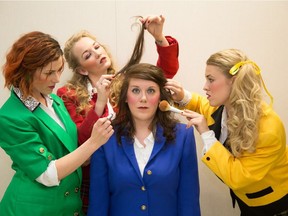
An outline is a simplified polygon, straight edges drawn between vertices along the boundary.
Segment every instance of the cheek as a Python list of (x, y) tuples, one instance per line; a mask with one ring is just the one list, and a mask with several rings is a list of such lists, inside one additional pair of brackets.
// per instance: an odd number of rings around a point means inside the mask
[(149, 103), (152, 105), (157, 105), (158, 106), (160, 98), (160, 96), (156, 95), (158, 96), (156, 96), (149, 98)]
[(128, 92), (126, 102), (129, 104), (135, 104), (138, 100), (136, 96), (132, 95), (129, 93)]
[(32, 85), (34, 84), (35, 85), (40, 85), (45, 83), (46, 81), (47, 83), (47, 78), (43, 75), (39, 75), (41, 76), (34, 76), (33, 80)]
[(210, 90), (214, 92), (217, 91), (221, 90), (223, 87), (224, 86), (220, 83), (214, 83), (210, 85)]
[(82, 66), (87, 69), (92, 68), (98, 65), (96, 61), (95, 62), (92, 58), (84, 62), (82, 62)]

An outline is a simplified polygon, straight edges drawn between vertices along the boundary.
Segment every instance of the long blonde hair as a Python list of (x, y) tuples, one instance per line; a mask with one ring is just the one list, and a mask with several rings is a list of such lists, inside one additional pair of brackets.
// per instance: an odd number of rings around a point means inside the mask
[[(78, 113), (82, 113), (82, 111), (87, 111), (92, 108), (91, 104), (89, 102), (90, 96), (87, 89), (88, 77), (77, 72), (77, 69), (80, 65), (78, 59), (73, 54), (72, 50), (74, 46), (81, 38), (86, 37), (90, 38), (96, 41), (96, 37), (89, 32), (85, 30), (81, 30), (80, 32), (76, 33), (69, 38), (65, 44), (64, 51), (64, 56), (69, 68), (73, 71), (73, 75), (71, 79), (67, 82), (66, 86), (68, 90), (68, 94), (70, 90), (76, 91), (75, 92), (75, 97), (76, 95), (79, 102), (76, 112)], [(107, 73), (110, 74), (114, 74), (116, 70), (115, 70), (111, 55), (108, 51), (108, 50), (105, 46), (101, 45), (104, 48), (108, 55), (111, 60), (111, 64), (109, 68)]]
[[(262, 87), (262, 80), (259, 67), (255, 68), (256, 64), (252, 62), (252, 64), (248, 63), (242, 64), (237, 70), (237, 72), (234, 76), (229, 73), (230, 69), (236, 64), (240, 62), (249, 62), (247, 56), (242, 51), (235, 49), (228, 49), (216, 53), (210, 56), (206, 63), (209, 65), (213, 65), (219, 67), (227, 78), (234, 79), (232, 88), (229, 99), (230, 107), (229, 107), (227, 123), (228, 133), (228, 137), (226, 141), (231, 150), (233, 155), (237, 157), (241, 156), (243, 151), (254, 152), (258, 136), (258, 128), (259, 120), (262, 114), (262, 106), (263, 100)], [(257, 70), (259, 68), (259, 74)]]

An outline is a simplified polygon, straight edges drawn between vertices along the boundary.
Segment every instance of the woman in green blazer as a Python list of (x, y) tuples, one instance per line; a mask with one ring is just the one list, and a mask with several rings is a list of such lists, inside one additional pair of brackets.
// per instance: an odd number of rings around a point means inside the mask
[[(242, 52), (236, 49), (228, 49), (212, 54), (208, 59), (205, 73), (206, 81), (204, 88), (207, 98), (194, 93), (191, 94), (184, 90), (177, 82), (170, 80), (166, 87), (174, 92), (174, 98), (182, 108), (186, 109), (182, 114), (188, 118), (188, 126), (194, 125), (201, 135), (204, 145), (202, 161), (229, 187), (234, 205), (236, 200), (241, 211), (241, 216), (288, 216), (288, 162), (285, 129), (281, 120), (272, 107), (273, 99), (266, 88), (260, 72), (260, 68)], [(263, 90), (271, 97), (271, 105), (263, 101)]]
[(0, 215), (13, 216), (31, 215), (36, 216), (51, 216), (82, 215), (80, 193), (79, 189), (81, 184), (81, 166), (91, 155), (95, 151), (109, 139), (113, 132), (110, 122), (107, 118), (100, 119), (94, 124), (91, 136), (81, 147), (77, 148), (77, 130), (64, 105), (59, 97), (51, 93), (58, 82), (64, 66), (63, 53), (58, 42), (49, 35), (41, 32), (30, 32), (19, 38), (13, 45), (6, 57), (6, 62), (3, 69), (5, 80), (5, 87), (11, 88), (11, 95), (1, 108), (0, 113), (1, 129), (0, 145), (13, 161), (12, 168), (16, 171), (6, 191), (0, 204)]

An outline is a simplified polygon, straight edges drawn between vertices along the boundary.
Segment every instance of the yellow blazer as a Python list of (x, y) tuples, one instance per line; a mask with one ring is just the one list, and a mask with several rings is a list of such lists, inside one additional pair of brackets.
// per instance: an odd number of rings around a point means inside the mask
[[(257, 206), (266, 205), (278, 200), (288, 194), (288, 155), (287, 151), (285, 130), (282, 122), (278, 115), (267, 105), (263, 105), (263, 111), (264, 115), (261, 118), (259, 124), (259, 135), (256, 147), (256, 151), (252, 153), (244, 152), (240, 158), (236, 158), (218, 141), (210, 148), (202, 158), (202, 160), (227, 186), (231, 188), (238, 197), (249, 206)], [(217, 107), (211, 107), (207, 98), (194, 93), (191, 100), (184, 108), (200, 113), (206, 117), (209, 126), (215, 123), (215, 122), (211, 115), (219, 108)]]

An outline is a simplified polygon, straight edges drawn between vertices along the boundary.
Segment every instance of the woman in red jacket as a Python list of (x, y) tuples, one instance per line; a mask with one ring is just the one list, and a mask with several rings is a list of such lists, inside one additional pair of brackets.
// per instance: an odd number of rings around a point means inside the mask
[[(111, 100), (110, 84), (115, 75), (115, 69), (111, 57), (106, 48), (97, 41), (95, 37), (85, 30), (75, 34), (65, 43), (64, 54), (69, 67), (74, 72), (71, 80), (64, 86), (58, 89), (57, 94), (62, 98), (71, 117), (77, 126), (78, 132), (78, 141), (80, 145), (90, 137), (93, 124), (100, 118), (111, 114), (115, 116), (115, 109)], [(150, 34), (154, 37), (159, 57), (157, 62), (157, 66), (161, 67), (167, 78), (172, 78), (177, 72), (179, 66), (178, 59), (178, 44), (177, 40), (169, 36), (164, 36), (162, 32), (165, 19), (163, 16), (149, 16), (140, 20), (142, 24), (142, 34), (140, 34), (135, 46), (134, 52), (131, 59), (140, 60), (143, 48), (144, 34), (144, 29), (148, 30)], [(89, 189), (89, 160), (83, 168), (83, 180), (81, 189), (83, 204), (83, 211), (87, 213)]]

